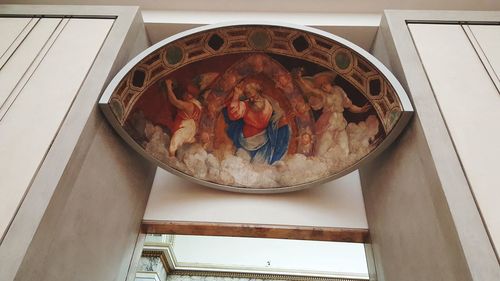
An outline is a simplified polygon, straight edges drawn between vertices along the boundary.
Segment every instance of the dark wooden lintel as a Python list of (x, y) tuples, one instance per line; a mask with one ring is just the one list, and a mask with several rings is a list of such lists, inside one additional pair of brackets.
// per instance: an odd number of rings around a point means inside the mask
[(258, 224), (220, 223), (197, 222), (179, 221), (147, 220), (143, 220), (142, 225), (142, 232), (150, 234), (169, 234), (192, 235), (224, 236), (243, 237), (269, 238), (309, 240), (344, 242), (368, 243), (369, 239), (369, 233), (368, 229), (358, 228), (317, 227), (294, 226), (284, 225)]

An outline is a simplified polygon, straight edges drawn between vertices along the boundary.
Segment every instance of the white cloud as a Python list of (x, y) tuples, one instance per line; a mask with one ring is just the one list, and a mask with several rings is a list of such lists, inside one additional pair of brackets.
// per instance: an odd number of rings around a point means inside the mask
[(199, 144), (185, 144), (178, 149), (176, 157), (169, 157), (167, 148), (171, 139), (163, 131), (161, 127), (153, 125), (146, 120), (145, 135), (148, 141), (143, 144), (145, 150), (157, 159), (187, 174), (200, 179), (226, 185), (256, 188), (265, 188), (291, 186), (311, 182), (333, 174), (354, 163), (374, 148), (370, 142), (378, 132), (378, 121), (376, 117), (369, 116), (366, 120), (357, 124), (353, 123), (348, 124), (346, 130), (349, 140), (349, 155), (340, 157), (337, 149), (333, 147), (321, 156), (306, 156), (302, 154), (287, 155), (281, 160), (272, 165), (252, 163), (249, 155), (243, 150), (239, 150), (234, 154), (226, 152), (209, 153)]

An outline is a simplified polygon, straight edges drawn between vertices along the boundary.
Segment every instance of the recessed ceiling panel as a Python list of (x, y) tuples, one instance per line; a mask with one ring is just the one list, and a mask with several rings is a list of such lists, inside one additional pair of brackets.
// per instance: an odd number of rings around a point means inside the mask
[(292, 26), (253, 24), (207, 26), (173, 36), (151, 47), (127, 64), (110, 83), (100, 102), (107, 117), (123, 138), (140, 153), (166, 170), (203, 185), (233, 191), (269, 193), (295, 190), (337, 178), (357, 168), (363, 161), (388, 145), (404, 127), (412, 111), (411, 105), (401, 86), (389, 71), (372, 56), (353, 44), (339, 37), (311, 28)]

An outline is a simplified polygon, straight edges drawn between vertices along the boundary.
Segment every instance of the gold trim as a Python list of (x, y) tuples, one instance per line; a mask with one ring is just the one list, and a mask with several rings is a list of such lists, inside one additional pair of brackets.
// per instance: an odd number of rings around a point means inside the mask
[(143, 250), (141, 257), (155, 257), (160, 258), (161, 261), (164, 268), (167, 273), (168, 274), (169, 274), (175, 270), (171, 268), (168, 262), (168, 259), (166, 254), (165, 251), (161, 250)]
[(279, 280), (302, 281), (359, 281), (363, 280), (364, 281), (369, 279), (348, 278), (324, 277), (302, 276), (296, 275), (274, 274), (250, 273), (229, 272), (213, 271), (206, 271), (184, 270), (173, 270), (170, 275), (197, 276), (209, 277), (234, 278), (262, 279), (267, 280)]

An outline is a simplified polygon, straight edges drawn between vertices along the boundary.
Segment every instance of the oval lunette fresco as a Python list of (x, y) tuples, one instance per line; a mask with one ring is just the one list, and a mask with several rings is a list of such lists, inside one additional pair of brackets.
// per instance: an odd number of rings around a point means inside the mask
[(316, 29), (296, 26), (244, 23), (206, 26), (188, 31), (166, 39), (147, 49), (127, 64), (112, 81), (101, 98), (100, 104), (106, 116), (120, 135), (142, 155), (167, 170), (197, 183), (220, 189), (243, 192), (270, 193), (296, 190), (337, 178), (354, 170), (365, 161), (388, 146), (406, 125), (413, 110), (406, 94), (397, 80), (379, 61), (362, 49), (343, 39)]

